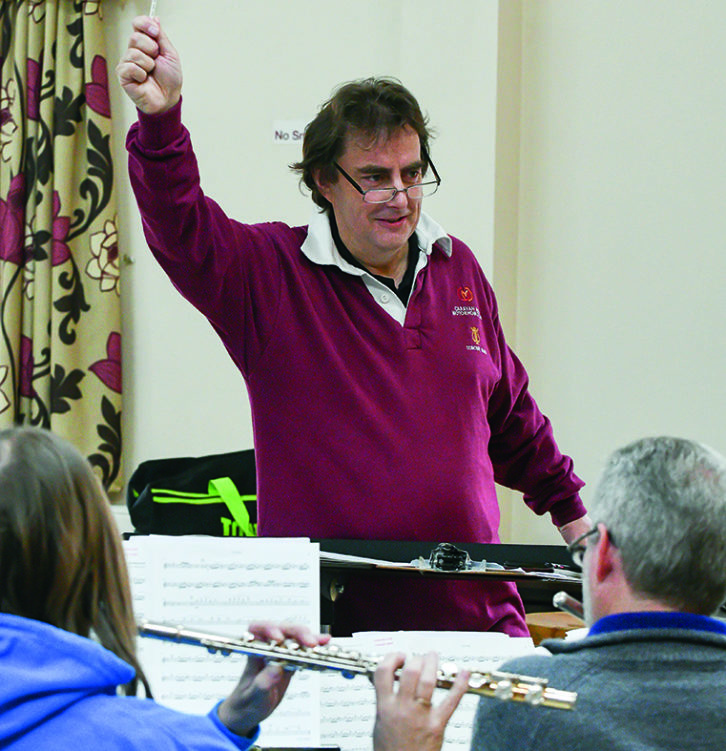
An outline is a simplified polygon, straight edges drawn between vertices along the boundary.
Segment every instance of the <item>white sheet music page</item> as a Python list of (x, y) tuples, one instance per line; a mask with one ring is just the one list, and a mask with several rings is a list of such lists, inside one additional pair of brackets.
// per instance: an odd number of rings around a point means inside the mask
[[(235, 637), (245, 633), (250, 622), (264, 620), (304, 624), (317, 633), (319, 629), (319, 545), (303, 538), (241, 538), (138, 536), (124, 542), (137, 620), (171, 624), (209, 633)], [(157, 701), (178, 710), (195, 714), (205, 714), (232, 690), (241, 675), (246, 657), (235, 654), (226, 657), (210, 654), (201, 647), (174, 644), (147, 638), (139, 638), (139, 655)], [(282, 703), (271, 717), (263, 723), (259, 742), (264, 746), (319, 746), (319, 675), (306, 670), (295, 675)]]
[[(367, 655), (383, 655), (397, 650), (409, 654), (423, 654), (432, 650), (439, 654), (442, 663), (451, 662), (470, 670), (493, 670), (510, 658), (530, 653), (535, 649), (530, 638), (514, 638), (501, 633), (489, 632), (366, 632), (356, 634), (349, 639), (335, 639), (334, 643)], [(370, 751), (375, 712), (375, 694), (371, 682), (361, 677), (347, 680), (339, 675), (321, 674), (321, 735), (323, 743), (340, 745), (341, 751)], [(443, 747), (444, 751), (469, 751), (472, 727), (479, 697), (472, 694), (466, 694), (448, 724)], [(445, 690), (437, 689), (434, 695), (434, 703), (441, 700)]]

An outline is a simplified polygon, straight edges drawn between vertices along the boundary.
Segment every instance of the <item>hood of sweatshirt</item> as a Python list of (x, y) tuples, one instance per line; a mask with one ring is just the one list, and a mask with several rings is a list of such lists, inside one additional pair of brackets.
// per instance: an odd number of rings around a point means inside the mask
[(115, 655), (91, 640), (35, 620), (0, 613), (0, 742), (0, 747), (57, 715), (73, 704), (89, 696), (101, 694), (114, 695), (118, 685), (129, 682), (134, 677), (134, 669)]

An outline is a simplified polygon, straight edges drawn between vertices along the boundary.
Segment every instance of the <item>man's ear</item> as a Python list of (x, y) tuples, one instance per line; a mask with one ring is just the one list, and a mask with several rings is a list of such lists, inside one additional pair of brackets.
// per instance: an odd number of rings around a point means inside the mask
[(330, 183), (325, 177), (324, 170), (317, 168), (312, 171), (313, 178), (319, 191), (323, 196), (324, 198), (332, 203), (330, 195), (331, 197)]
[(608, 531), (604, 524), (599, 524), (599, 535), (592, 552), (593, 558), (593, 570), (597, 581), (602, 582), (612, 575), (619, 566), (619, 557), (616, 548), (612, 542)]

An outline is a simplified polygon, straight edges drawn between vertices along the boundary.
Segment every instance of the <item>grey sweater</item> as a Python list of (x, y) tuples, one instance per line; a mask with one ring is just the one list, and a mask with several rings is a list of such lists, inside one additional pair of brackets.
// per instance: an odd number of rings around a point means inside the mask
[(553, 655), (535, 655), (509, 661), (502, 669), (518, 673), (548, 678), (552, 688), (579, 692), (575, 710), (561, 710), (481, 699), (473, 730), (472, 751), (557, 751), (573, 749), (580, 751), (651, 751), (666, 749), (682, 751), (726, 751), (726, 635), (698, 630), (669, 628), (606, 632), (578, 641), (547, 640), (543, 643)]

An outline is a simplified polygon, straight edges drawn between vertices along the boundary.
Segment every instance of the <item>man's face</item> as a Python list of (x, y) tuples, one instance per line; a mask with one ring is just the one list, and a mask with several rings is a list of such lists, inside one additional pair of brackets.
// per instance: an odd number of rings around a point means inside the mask
[[(408, 240), (415, 230), (421, 212), (421, 199), (410, 199), (407, 193), (399, 193), (388, 203), (368, 204), (349, 182), (339, 175), (336, 182), (319, 184), (321, 192), (332, 205), (342, 241), (359, 262), (376, 273), (385, 274), (398, 266), (408, 253)], [(340, 167), (354, 179), (362, 189), (394, 187), (401, 189), (422, 181), (424, 165), (418, 134), (409, 126), (404, 126), (386, 138), (384, 134), (374, 141), (362, 134), (349, 134), (343, 155), (337, 160)]]

